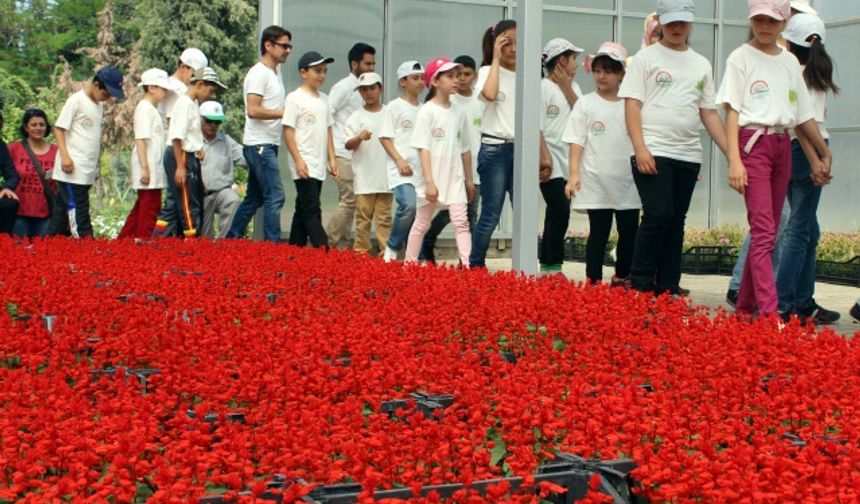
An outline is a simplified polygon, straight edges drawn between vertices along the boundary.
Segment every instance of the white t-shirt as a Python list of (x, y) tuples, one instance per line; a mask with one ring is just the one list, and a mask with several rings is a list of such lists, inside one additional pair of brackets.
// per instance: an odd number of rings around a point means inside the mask
[(201, 122), (198, 104), (187, 95), (182, 95), (176, 102), (173, 108), (168, 130), (168, 140), (171, 145), (174, 139), (180, 139), (182, 142), (182, 148), (185, 152), (194, 153), (203, 149), (204, 141), (201, 126)]
[(393, 189), (402, 184), (407, 183), (415, 185), (423, 182), (420, 164), (417, 152), (410, 146), (416, 118), (420, 107), (414, 106), (402, 98), (397, 98), (389, 103), (385, 109), (385, 115), (379, 138), (391, 138), (398, 153), (411, 166), (413, 174), (409, 176), (401, 175), (394, 160), (389, 157), (387, 162), (388, 182), (388, 188)]
[(285, 91), (284, 86), (277, 71), (270, 68), (261, 62), (257, 62), (246, 74), (243, 85), (243, 97), (246, 110), (243, 140), (243, 145), (280, 145), (282, 136), (281, 119), (253, 119), (248, 116), (247, 112), (248, 102), (246, 97), (250, 94), (262, 96), (261, 106), (266, 109), (273, 110), (284, 110)]
[(92, 185), (95, 181), (98, 171), (103, 117), (103, 104), (92, 101), (83, 90), (71, 95), (65, 103), (54, 125), (65, 130), (66, 145), (69, 155), (74, 163), (74, 171), (69, 174), (60, 169), (62, 159), (58, 148), (54, 166), (59, 169), (52, 170), (52, 179), (59, 181), (82, 185)]
[(186, 94), (188, 89), (186, 84), (173, 76), (169, 76), (169, 80), (175, 89), (168, 91), (166, 98), (159, 104), (158, 109), (159, 113), (165, 118), (168, 119), (172, 117), (172, 109), (179, 96)]
[(345, 144), (347, 138), (344, 131), (346, 123), (350, 116), (356, 111), (363, 108), (363, 101), (356, 88), (358, 84), (358, 79), (354, 74), (350, 73), (348, 75), (336, 83), (331, 89), (329, 95), (329, 102), (332, 115), (334, 119), (333, 134), (336, 156), (348, 159), (352, 158), (353, 152), (346, 149)]
[[(478, 94), (478, 98), (485, 106), (481, 128), (481, 133), (508, 140), (514, 139), (515, 129), (516, 73), (501, 67), (499, 69), (499, 89), (495, 102), (488, 102), (481, 92), (490, 73), (490, 65), (479, 68), (475, 90)], [(487, 143), (494, 143), (493, 140), (487, 140)]]
[(573, 198), (571, 206), (574, 210), (605, 209), (625, 210), (641, 208), (641, 204), (632, 173), (631, 157), (633, 150), (626, 128), (625, 117), (625, 103), (623, 99), (614, 102), (606, 100), (597, 93), (593, 92), (579, 99), (575, 104), (562, 138), (565, 145), (576, 144), (584, 148), (580, 163), (581, 188)]
[(473, 182), (476, 186), (480, 184), (480, 180), (477, 169), (477, 160), (481, 142), (481, 128), (484, 106), (477, 96), (477, 92), (473, 91), (472, 95), (467, 97), (457, 94), (452, 95), (450, 98), (453, 103), (463, 109), (467, 119), (472, 161), (472, 165)]
[(354, 194), (374, 194), (390, 192), (388, 188), (387, 165), (388, 156), (381, 143), (378, 136), (385, 116), (385, 108), (377, 112), (371, 112), (362, 107), (354, 112), (346, 122), (344, 130), (346, 140), (353, 138), (363, 130), (369, 131), (372, 135), (370, 139), (361, 142), (358, 148), (352, 151), (352, 167), (354, 175)]
[(778, 55), (770, 55), (747, 44), (743, 45), (731, 53), (726, 63), (726, 70), (717, 97), (717, 104), (728, 104), (739, 113), (739, 125), (743, 127), (749, 125), (780, 126), (790, 128), (815, 117), (808, 91), (802, 76), (801, 66), (795, 56), (786, 50), (781, 50)]
[(713, 72), (710, 62), (690, 48), (683, 51), (675, 51), (657, 43), (640, 50), (633, 59), (621, 84), (619, 97), (637, 99), (642, 102), (642, 117), (644, 141), (652, 156), (660, 156), (693, 163), (701, 163), (703, 158), (699, 132), (701, 127), (700, 109), (715, 109)]
[(807, 88), (809, 93), (811, 102), (815, 117), (820, 133), (824, 139), (829, 139), (830, 137), (827, 127), (827, 93)]
[[(462, 155), (470, 151), (467, 119), (464, 110), (453, 104), (448, 108), (444, 108), (431, 101), (422, 106), (417, 117), (410, 145), (416, 149), (427, 149), (430, 155), (430, 170), (438, 191), (438, 205), (445, 206), (452, 204), (464, 204), (468, 202), (465, 186), (465, 176)], [(422, 183), (416, 186), (419, 207), (427, 204), (423, 174), (422, 170), (421, 175)]]
[[(541, 128), (546, 143), (551, 155), (553, 165), (550, 179), (561, 178), (568, 179), (568, 170), (569, 146), (561, 140), (567, 126), (571, 110), (565, 95), (555, 82), (546, 78), (541, 81), (542, 98), (541, 115)], [(572, 82), (572, 89), (577, 97), (581, 97), (582, 93), (577, 83)]]
[(134, 115), (134, 140), (144, 140), (146, 145), (146, 157), (149, 170), (150, 181), (148, 185), (141, 184), (140, 180), (141, 174), (141, 166), (136, 142), (134, 145), (131, 156), (131, 166), (132, 188), (136, 190), (143, 189), (161, 189), (166, 187), (166, 175), (163, 163), (165, 136), (162, 118), (155, 106), (145, 98), (137, 104)]
[[(310, 178), (325, 181), (328, 166), (328, 132), (333, 123), (333, 119), (330, 113), (327, 95), (321, 92), (315, 97), (300, 87), (288, 95), (285, 103), (282, 124), (295, 129), (295, 134), (298, 151), (306, 164)], [(299, 179), (292, 156), (288, 156), (289, 166), (293, 180)]]

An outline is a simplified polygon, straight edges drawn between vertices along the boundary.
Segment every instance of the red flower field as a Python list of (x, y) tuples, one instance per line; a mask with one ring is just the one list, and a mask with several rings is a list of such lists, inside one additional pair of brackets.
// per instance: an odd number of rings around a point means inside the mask
[[(446, 500), (441, 493), (419, 491), (430, 484), (459, 483), (467, 487), (448, 498), (457, 502), (538, 502), (566, 488), (533, 475), (563, 452), (597, 460), (632, 458), (638, 494), (654, 502), (860, 502), (860, 349), (856, 340), (770, 320), (743, 323), (723, 313), (712, 318), (682, 301), (649, 297), (603, 287), (588, 288), (557, 279), (531, 280), (514, 275), (392, 264), (350, 254), (245, 242), (165, 241), (150, 243), (50, 240), (27, 246), (0, 236), (3, 264), (0, 292), (0, 501), (189, 502), (211, 495), (248, 502), (263, 494), (274, 477), (285, 482), (273, 491), (290, 503), (332, 484), (356, 483), (361, 503), (374, 499), (374, 490), (408, 489), (419, 503)], [(585, 501), (604, 502), (599, 476), (592, 475)], [(471, 482), (522, 477), (520, 486), (506, 480), (477, 491)], [(435, 406), (413, 392), (437, 396)]]

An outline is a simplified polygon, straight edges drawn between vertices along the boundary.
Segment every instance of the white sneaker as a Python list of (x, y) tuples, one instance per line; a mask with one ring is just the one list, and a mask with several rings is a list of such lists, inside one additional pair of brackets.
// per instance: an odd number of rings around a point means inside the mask
[(384, 252), (383, 259), (385, 263), (389, 263), (397, 258), (397, 251), (394, 250), (387, 246)]

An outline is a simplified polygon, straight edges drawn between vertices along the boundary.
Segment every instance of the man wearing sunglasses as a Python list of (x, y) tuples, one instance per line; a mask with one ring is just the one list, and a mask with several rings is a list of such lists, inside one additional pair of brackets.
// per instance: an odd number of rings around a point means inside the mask
[(279, 242), (281, 236), (280, 213), (285, 201), (285, 197), (278, 159), (278, 153), (283, 131), (281, 123), (286, 93), (277, 67), (286, 61), (292, 49), (291, 33), (282, 27), (274, 25), (266, 28), (262, 33), (260, 49), (261, 53), (260, 61), (249, 70), (244, 80), (243, 91), (245, 106), (245, 123), (243, 139), (243, 153), (249, 169), (249, 176), (246, 195), (236, 212), (227, 235), (233, 238), (244, 237), (250, 220), (259, 208), (263, 207), (263, 234), (266, 241)]

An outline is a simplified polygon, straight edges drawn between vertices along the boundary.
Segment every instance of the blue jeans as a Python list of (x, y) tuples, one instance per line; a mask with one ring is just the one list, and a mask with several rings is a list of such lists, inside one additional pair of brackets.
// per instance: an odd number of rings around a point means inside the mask
[(227, 237), (235, 238), (244, 237), (248, 224), (255, 213), (262, 205), (263, 209), (263, 232), (265, 240), (277, 243), (281, 238), (280, 214), (285, 202), (285, 194), (278, 162), (278, 146), (271, 144), (264, 145), (244, 146), (243, 153), (248, 165), (249, 174), (246, 195), (242, 202), (237, 209)]
[[(738, 253), (738, 257), (732, 272), (732, 276), (729, 283), (729, 289), (737, 292), (740, 288), (741, 280), (746, 262), (751, 241), (751, 237), (748, 232)], [(777, 275), (778, 273), (781, 260), (779, 251), (781, 246), (782, 237), (789, 219), (790, 213), (790, 201), (785, 202), (780, 218), (775, 247), (775, 252), (773, 255), (772, 264), (773, 270)]]
[(791, 208), (790, 217), (778, 249), (781, 266), (777, 275), (777, 287), (779, 302), (778, 309), (783, 312), (792, 309), (806, 309), (811, 307), (815, 288), (816, 266), (816, 251), (820, 236), (820, 230), (817, 214), (822, 188), (814, 184), (811, 177), (811, 167), (798, 141), (794, 140), (792, 144), (792, 174), (789, 185), (787, 198)]
[(482, 144), (478, 156), (478, 171), (481, 181), (480, 188), (482, 204), (479, 218), (473, 232), (470, 259), (470, 268), (483, 268), (492, 235), (498, 225), (504, 204), (505, 193), (513, 204), (513, 160), (514, 144), (493, 145)]
[(387, 243), (387, 247), (393, 250), (400, 250), (405, 244), (416, 216), (417, 198), (415, 187), (409, 183), (397, 185), (393, 190), (394, 197), (397, 204), (389, 238)]
[(17, 237), (22, 238), (42, 238), (46, 236), (48, 225), (50, 221), (50, 217), (43, 218), (39, 218), (18, 216), (14, 222), (12, 234)]

